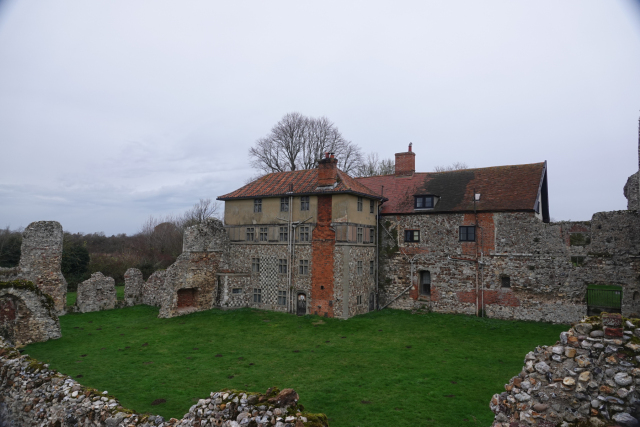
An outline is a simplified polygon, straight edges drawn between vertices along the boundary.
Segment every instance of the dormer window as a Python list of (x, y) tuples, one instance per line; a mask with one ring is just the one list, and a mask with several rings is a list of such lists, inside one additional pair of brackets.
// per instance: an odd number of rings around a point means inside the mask
[(434, 196), (414, 196), (415, 198), (415, 209), (432, 209), (434, 206)]

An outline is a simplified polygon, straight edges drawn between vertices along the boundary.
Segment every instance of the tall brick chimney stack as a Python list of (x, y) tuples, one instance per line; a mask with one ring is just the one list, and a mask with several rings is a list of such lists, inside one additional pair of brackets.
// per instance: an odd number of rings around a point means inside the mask
[(415, 171), (415, 154), (412, 150), (412, 143), (410, 143), (408, 148), (408, 152), (398, 153), (395, 154), (395, 176), (401, 176), (412, 175)]
[(337, 165), (338, 161), (334, 157), (333, 153), (325, 153), (325, 158), (319, 161), (318, 166), (318, 187), (330, 186), (334, 185), (337, 181)]

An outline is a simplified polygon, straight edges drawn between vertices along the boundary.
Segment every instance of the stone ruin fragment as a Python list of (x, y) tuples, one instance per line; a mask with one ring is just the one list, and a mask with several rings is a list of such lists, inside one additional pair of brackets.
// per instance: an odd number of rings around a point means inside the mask
[(116, 305), (117, 299), (115, 284), (115, 280), (111, 277), (104, 276), (101, 272), (92, 273), (91, 277), (78, 285), (76, 306), (78, 307), (78, 311), (82, 313), (114, 309)]
[(513, 427), (536, 426), (552, 427), (613, 426), (627, 427), (640, 426), (640, 393), (637, 389), (640, 384), (640, 319), (625, 319), (619, 314), (603, 313), (601, 317), (595, 316), (587, 318), (573, 327), (567, 332), (562, 332), (555, 346), (540, 346), (527, 354), (524, 361), (525, 365), (519, 375), (512, 378), (501, 394), (494, 394), (489, 406), (495, 414), (494, 427)]

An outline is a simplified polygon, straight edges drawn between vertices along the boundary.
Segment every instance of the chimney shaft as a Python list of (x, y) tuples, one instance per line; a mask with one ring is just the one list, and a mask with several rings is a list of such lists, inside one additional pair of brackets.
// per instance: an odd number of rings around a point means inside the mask
[(327, 186), (331, 186), (335, 184), (337, 180), (337, 165), (338, 161), (334, 157), (333, 153), (325, 153), (325, 158), (319, 161), (318, 166), (318, 186), (321, 187)]
[(412, 175), (415, 171), (415, 154), (412, 150), (412, 143), (409, 144), (408, 152), (398, 153), (395, 154), (395, 176), (401, 176)]

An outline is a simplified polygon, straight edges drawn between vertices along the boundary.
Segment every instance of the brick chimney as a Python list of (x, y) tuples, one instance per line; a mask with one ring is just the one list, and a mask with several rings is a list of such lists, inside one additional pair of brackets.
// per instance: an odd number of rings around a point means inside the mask
[(335, 184), (337, 180), (337, 165), (338, 161), (334, 157), (333, 153), (325, 153), (325, 158), (319, 161), (318, 166), (318, 186), (321, 187), (327, 186), (331, 186)]
[(395, 154), (395, 176), (401, 176), (412, 175), (415, 171), (415, 154), (412, 150), (412, 143), (410, 143), (408, 148), (408, 152), (398, 153)]

